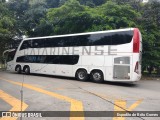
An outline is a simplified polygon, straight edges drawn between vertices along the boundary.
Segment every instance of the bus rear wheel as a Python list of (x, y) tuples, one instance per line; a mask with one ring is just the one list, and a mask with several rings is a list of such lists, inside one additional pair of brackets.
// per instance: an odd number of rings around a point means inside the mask
[(100, 83), (104, 81), (104, 79), (102, 71), (98, 70), (95, 70), (91, 72), (90, 77), (91, 75), (91, 80), (97, 83)]
[(30, 67), (28, 66), (24, 66), (23, 70), (25, 74), (30, 74)]
[(21, 66), (19, 65), (17, 65), (15, 69), (15, 70), (19, 75), (22, 71), (21, 70)]
[(88, 79), (88, 75), (86, 70), (84, 69), (79, 69), (76, 73), (76, 79), (77, 79), (81, 81), (86, 81)]

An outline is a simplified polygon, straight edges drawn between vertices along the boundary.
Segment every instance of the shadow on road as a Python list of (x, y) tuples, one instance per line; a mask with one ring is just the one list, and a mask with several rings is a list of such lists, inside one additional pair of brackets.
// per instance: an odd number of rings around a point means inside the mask
[[(29, 75), (32, 76), (36, 76), (45, 77), (52, 78), (56, 78), (62, 80), (60, 79), (72, 81), (86, 82), (90, 83), (89, 82), (93, 84), (103, 84), (104, 86), (104, 84), (116, 86), (129, 87), (137, 87), (138, 86), (137, 82), (115, 82), (105, 81), (101, 83), (96, 83), (92, 81), (89, 79), (86, 81), (80, 81), (75, 78), (71, 77), (58, 76), (52, 75), (39, 74), (35, 74), (33, 73)], [(10, 73), (12, 74), (16, 74), (18, 73), (12, 72)], [(20, 74), (23, 75), (27, 75), (25, 74)]]

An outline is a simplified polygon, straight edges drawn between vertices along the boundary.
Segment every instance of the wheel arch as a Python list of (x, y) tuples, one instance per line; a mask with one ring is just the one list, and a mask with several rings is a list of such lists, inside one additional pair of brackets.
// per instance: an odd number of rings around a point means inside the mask
[(104, 77), (104, 73), (103, 70), (99, 69), (92, 69), (90, 72), (90, 74), (95, 71), (99, 71), (102, 72), (102, 73)]

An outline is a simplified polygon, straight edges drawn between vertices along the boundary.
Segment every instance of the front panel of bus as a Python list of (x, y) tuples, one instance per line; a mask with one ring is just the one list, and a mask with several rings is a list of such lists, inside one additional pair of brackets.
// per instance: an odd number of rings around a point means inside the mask
[(7, 51), (5, 57), (6, 55), (7, 68), (7, 70), (14, 71), (14, 67), (15, 69), (14, 64), (14, 60), (16, 53), (17, 50), (15, 49), (11, 49), (13, 50), (9, 50)]

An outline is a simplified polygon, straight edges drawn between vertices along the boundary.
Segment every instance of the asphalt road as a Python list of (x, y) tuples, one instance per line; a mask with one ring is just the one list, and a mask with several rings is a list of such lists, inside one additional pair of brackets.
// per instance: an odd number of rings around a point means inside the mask
[[(46, 111), (68, 111), (70, 114), (66, 117), (58, 117), (60, 113), (51, 113), (52, 115), (55, 114), (57, 115), (57, 117), (45, 117), (40, 118), (40, 113), (37, 119), (32, 117), (30, 118), (25, 117), (21, 118), (17, 117), (4, 117), (0, 118), (0, 120), (20, 120), (18, 119), (25, 120), (57, 120), (160, 120), (160, 116), (158, 117), (152, 117), (157, 115), (156, 111), (160, 111), (160, 80), (142, 80), (138, 82), (133, 84), (125, 83), (119, 83), (105, 82), (101, 84), (90, 82), (84, 82), (78, 81), (73, 78), (68, 78), (51, 76), (39, 75), (28, 75), (18, 74), (10, 72), (0, 71), (0, 111)], [(135, 117), (109, 117), (104, 115), (110, 113), (106, 111), (119, 111), (128, 111), (133, 115), (132, 113), (137, 112)], [(69, 111), (81, 111), (80, 117), (71, 117), (71, 113), (73, 113)], [(93, 117), (86, 116), (84, 115), (88, 115), (86, 111), (95, 111), (93, 112), (87, 112)], [(139, 111), (149, 111), (145, 113)], [(137, 115), (140, 114), (140, 116)]]

